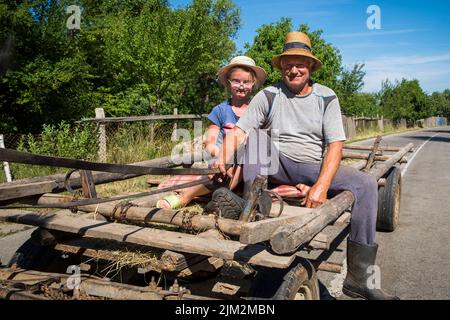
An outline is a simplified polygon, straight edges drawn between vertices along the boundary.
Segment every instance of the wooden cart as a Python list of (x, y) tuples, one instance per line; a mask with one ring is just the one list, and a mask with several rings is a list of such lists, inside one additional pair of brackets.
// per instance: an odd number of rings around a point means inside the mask
[[(135, 199), (127, 203), (117, 202), (79, 206), (74, 210), (60, 210), (47, 212), (19, 209), (0, 209), (0, 220), (24, 224), (38, 227), (27, 242), (19, 248), (7, 267), (0, 269), (0, 298), (7, 299), (250, 299), (320, 299), (317, 270), (340, 273), (343, 264), (328, 261), (330, 256), (343, 242), (349, 231), (350, 214), (349, 210), (354, 200), (352, 193), (344, 191), (314, 210), (294, 205), (285, 205), (280, 216), (280, 203), (274, 203), (268, 218), (255, 221), (254, 216), (247, 211), (238, 221), (184, 210), (155, 209), (155, 203), (161, 194)], [(356, 160), (350, 165), (375, 177), (379, 183), (379, 207), (377, 229), (385, 231), (394, 231), (399, 221), (401, 185), (400, 164), (406, 162), (405, 154), (413, 151), (412, 143), (400, 148), (379, 146), (382, 137), (378, 137), (373, 147), (345, 146), (343, 158)], [(134, 177), (136, 174), (85, 173), (44, 177), (0, 185), (0, 203), (22, 202), (44, 204), (70, 202), (74, 197), (56, 194), (68, 183), (74, 188), (82, 187), (84, 196), (95, 196), (95, 185)], [(138, 163), (146, 166), (175, 167), (174, 163), (169, 157)]]

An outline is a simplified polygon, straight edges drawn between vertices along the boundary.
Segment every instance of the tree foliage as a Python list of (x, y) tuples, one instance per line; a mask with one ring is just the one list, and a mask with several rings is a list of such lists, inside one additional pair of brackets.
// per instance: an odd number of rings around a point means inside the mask
[[(0, 129), (1, 133), (16, 132), (40, 132), (44, 124), (55, 125), (64, 120), (69, 122), (93, 115), (95, 107), (104, 107), (108, 116), (142, 115), (152, 113), (162, 114), (171, 113), (176, 106), (180, 113), (205, 113), (226, 96), (216, 80), (216, 71), (236, 54), (234, 40), (240, 25), (240, 12), (231, 0), (194, 0), (188, 5), (176, 9), (170, 8), (168, 0), (34, 0), (12, 1), (0, 0)], [(349, 69), (343, 68), (340, 51), (322, 37), (322, 30), (310, 30), (307, 25), (300, 25), (296, 30), (304, 32), (310, 36), (314, 53), (323, 63), (323, 67), (312, 76), (314, 80), (335, 90), (340, 100), (342, 109), (346, 114), (375, 116), (379, 113), (389, 117), (414, 119), (439, 114), (450, 115), (450, 90), (426, 96), (417, 81), (385, 82), (381, 91), (376, 94), (361, 93), (365, 74), (364, 65), (358, 64)], [(282, 52), (286, 34), (294, 29), (290, 18), (283, 18), (279, 21), (259, 27), (252, 43), (245, 45), (246, 53), (268, 72), (267, 85), (280, 81), (280, 73), (271, 66), (272, 57)], [(74, 3), (82, 8), (81, 30), (74, 32), (67, 29), (66, 22), (69, 16), (65, 9)]]
[[(293, 30), (291, 19), (287, 18), (281, 18), (278, 22), (264, 25), (257, 29), (257, 34), (254, 39), (252, 44), (247, 43), (245, 46), (247, 55), (253, 58), (257, 64), (265, 69), (268, 74), (267, 84), (272, 84), (281, 80), (281, 76), (279, 71), (271, 65), (272, 57), (281, 53), (283, 49), (285, 38), (287, 33)], [(299, 26), (297, 30), (305, 33), (309, 36), (313, 49), (313, 54), (323, 63), (323, 67), (313, 75), (314, 80), (332, 88), (336, 86), (338, 76), (342, 69), (342, 59), (339, 50), (324, 40), (321, 36), (323, 32), (322, 30), (311, 31), (307, 25), (304, 24)]]
[(384, 115), (395, 120), (397, 119), (404, 118), (410, 120), (417, 120), (435, 115), (435, 110), (433, 110), (429, 102), (429, 100), (425, 92), (421, 88), (418, 80), (410, 80), (402, 79), (402, 81), (398, 81), (394, 84), (389, 81), (383, 82), (380, 94), (381, 98), (380, 102)]
[(95, 107), (104, 107), (108, 115), (139, 115), (151, 113), (170, 113), (175, 106), (182, 112), (204, 112), (223, 98), (223, 91), (215, 81), (215, 74), (220, 66), (230, 59), (235, 50), (233, 39), (240, 24), (239, 11), (230, 0), (194, 0), (190, 5), (177, 9), (170, 8), (166, 0), (84, 0), (74, 1), (82, 8), (81, 30), (73, 33), (66, 28), (67, 13), (66, 8), (74, 2), (66, 0), (26, 0), (0, 4), (0, 45), (2, 45), (0, 63), (0, 118), (2, 131), (40, 131), (42, 124), (55, 124), (63, 120), (78, 120), (83, 116), (92, 116)]

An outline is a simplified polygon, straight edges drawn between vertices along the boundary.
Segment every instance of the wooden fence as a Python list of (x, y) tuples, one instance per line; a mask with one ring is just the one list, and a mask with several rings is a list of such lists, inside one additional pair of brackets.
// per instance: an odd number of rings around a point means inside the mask
[[(343, 115), (343, 124), (347, 139), (351, 139), (357, 135), (366, 132), (381, 132), (390, 127), (397, 129), (416, 126), (423, 127), (447, 126), (448, 122), (446, 118), (438, 117), (433, 117), (416, 121), (416, 122), (409, 122), (405, 119), (401, 119), (394, 121), (392, 119), (359, 117), (351, 117)], [(174, 121), (173, 128), (175, 131), (177, 127), (177, 120), (199, 120), (204, 119), (209, 115), (205, 114), (196, 115), (190, 114), (179, 115), (176, 108), (172, 115), (159, 115), (105, 118), (103, 109), (99, 108), (96, 111), (96, 118), (85, 118), (80, 121), (85, 122), (94, 122), (99, 124), (98, 140), (99, 146), (99, 153), (98, 157), (99, 161), (105, 161), (106, 157), (107, 140), (105, 126), (109, 123), (117, 123), (147, 121), (152, 128), (154, 121), (165, 120)], [(149, 139), (153, 140), (153, 136)]]

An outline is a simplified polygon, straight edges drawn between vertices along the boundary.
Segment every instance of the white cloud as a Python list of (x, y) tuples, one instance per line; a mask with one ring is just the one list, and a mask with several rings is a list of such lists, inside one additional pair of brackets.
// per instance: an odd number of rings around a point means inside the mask
[(430, 29), (401, 29), (397, 30), (387, 30), (389, 31), (381, 30), (369, 30), (365, 32), (347, 33), (331, 34), (325, 36), (329, 37), (342, 38), (363, 37), (381, 36), (386, 35), (396, 35), (401, 34), (412, 33), (422, 31), (427, 31)]
[(358, 61), (358, 63), (364, 63), (365, 67), (366, 75), (364, 79), (365, 85), (363, 90), (367, 92), (372, 92), (380, 90), (382, 81), (388, 79), (392, 81), (404, 79), (418, 79), (425, 90), (429, 92), (440, 90), (450, 87), (450, 54), (440, 54), (441, 55), (418, 56), (420, 55), (402, 56), (384, 56), (377, 58), (364, 61)]

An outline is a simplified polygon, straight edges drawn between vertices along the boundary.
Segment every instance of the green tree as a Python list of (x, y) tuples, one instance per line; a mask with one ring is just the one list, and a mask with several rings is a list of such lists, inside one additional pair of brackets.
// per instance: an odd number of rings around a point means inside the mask
[(372, 96), (359, 93), (364, 85), (363, 79), (365, 75), (364, 69), (364, 64), (356, 64), (350, 69), (344, 69), (341, 74), (338, 80), (336, 91), (339, 97), (342, 110), (346, 115), (359, 115), (366, 114), (364, 115), (374, 114), (376, 107), (373, 105), (377, 103)]
[(380, 94), (381, 98), (381, 105), (384, 115), (395, 120), (402, 118), (410, 120), (415, 120), (428, 117), (434, 115), (434, 111), (432, 109), (426, 94), (421, 88), (418, 80), (409, 80), (403, 79), (399, 83), (398, 81), (394, 84), (388, 81), (383, 82)]
[[(287, 33), (293, 30), (291, 19), (287, 18), (281, 18), (278, 22), (264, 25), (257, 29), (257, 34), (254, 39), (252, 44), (246, 43), (244, 48), (247, 50), (245, 54), (253, 58), (257, 64), (264, 68), (268, 74), (267, 84), (272, 84), (281, 80), (280, 72), (272, 67), (271, 63), (272, 57), (281, 53), (283, 49), (285, 38)], [(306, 33), (310, 38), (312, 45), (314, 54), (322, 61), (323, 65), (321, 69), (313, 74), (314, 80), (331, 88), (336, 88), (338, 77), (342, 70), (342, 59), (339, 50), (326, 41), (322, 37), (323, 30), (311, 31), (306, 24), (301, 24), (296, 31), (300, 31)]]
[[(231, 56), (235, 50), (233, 39), (240, 25), (239, 12), (231, 0), (195, 0), (189, 5), (179, 9), (170, 9), (167, 0), (25, 0), (0, 4), (0, 127), (3, 132), (14, 131), (28, 132), (41, 130), (43, 124), (56, 124), (63, 120), (70, 121), (77, 120), (84, 116), (92, 116), (95, 107), (104, 107), (109, 115), (137, 115), (151, 112), (170, 113), (173, 107), (178, 107), (180, 112), (204, 112), (223, 98), (223, 91), (215, 81), (215, 73)], [(78, 4), (82, 9), (81, 30), (73, 33), (66, 28), (66, 21), (69, 16), (66, 12), (67, 5)]]

